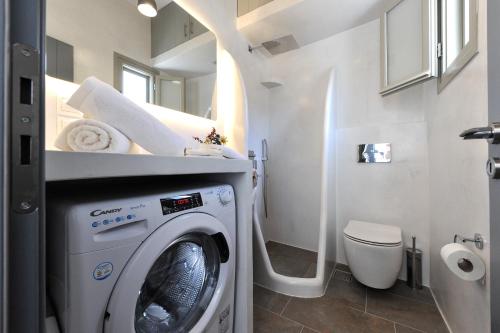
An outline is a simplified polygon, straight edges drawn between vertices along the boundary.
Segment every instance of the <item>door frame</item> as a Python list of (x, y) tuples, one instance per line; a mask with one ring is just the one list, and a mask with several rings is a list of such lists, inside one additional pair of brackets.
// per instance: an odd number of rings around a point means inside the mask
[[(489, 186), (490, 222), (490, 282), (491, 326), (491, 332), (500, 332), (500, 203), (500, 181), (490, 180)], [(497, 17), (500, 17), (500, 1), (496, 0), (488, 0), (487, 5), (487, 17), (488, 81), (488, 114), (489, 122), (496, 122), (500, 121), (500, 35), (500, 22)], [(500, 157), (500, 145), (489, 145), (489, 157)]]
[(169, 81), (180, 81), (181, 83), (181, 110), (176, 110), (174, 111), (186, 112), (186, 96), (185, 92), (186, 88), (185, 82), (185, 78), (173, 76), (163, 73), (158, 75), (155, 78), (155, 104), (158, 105), (163, 106), (161, 103), (161, 82), (162, 80)]
[(4, 123), (2, 136), (4, 189), (2, 200), (5, 205), (3, 219), (3, 286), (5, 290), (3, 306), (3, 331), (8, 332), (45, 332), (45, 236), (44, 139), (45, 101), (44, 97), (45, 11), (45, 0), (4, 0), (5, 19), (4, 26), (4, 67), (4, 113), (2, 119)]

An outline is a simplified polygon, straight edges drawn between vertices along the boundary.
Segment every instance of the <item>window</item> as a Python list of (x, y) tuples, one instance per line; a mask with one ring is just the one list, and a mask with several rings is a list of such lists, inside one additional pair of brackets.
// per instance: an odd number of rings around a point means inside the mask
[(441, 17), (441, 22), (440, 42), (443, 50), (440, 62), (440, 76), (438, 80), (438, 91), (441, 92), (478, 52), (478, 23), (477, 12), (478, 0), (443, 0), (440, 5)]
[(122, 94), (135, 101), (142, 102), (151, 102), (151, 97), (150, 88), (152, 80), (151, 76), (143, 73), (134, 68), (127, 66), (122, 66)]
[(152, 68), (124, 56), (115, 53), (114, 64), (114, 87), (117, 89), (127, 97), (137, 102), (154, 103), (154, 87), (156, 71)]

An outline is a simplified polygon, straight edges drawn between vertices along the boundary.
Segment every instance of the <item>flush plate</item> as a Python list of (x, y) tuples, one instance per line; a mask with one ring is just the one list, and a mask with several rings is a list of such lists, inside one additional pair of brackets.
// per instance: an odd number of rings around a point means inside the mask
[(362, 144), (358, 145), (358, 163), (390, 163), (392, 158), (391, 153), (391, 143), (376, 143), (374, 144)]

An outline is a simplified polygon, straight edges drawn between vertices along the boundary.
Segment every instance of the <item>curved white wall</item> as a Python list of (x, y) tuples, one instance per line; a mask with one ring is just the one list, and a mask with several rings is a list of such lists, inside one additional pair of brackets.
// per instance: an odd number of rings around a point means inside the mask
[[(323, 99), (321, 87), (325, 82), (329, 68), (334, 67), (336, 71), (336, 166), (337, 182), (330, 185), (337, 194), (336, 203), (332, 201), (331, 208), (336, 220), (331, 221), (332, 230), (337, 228), (337, 237), (332, 231), (328, 242), (337, 246), (329, 251), (329, 258), (345, 263), (342, 235), (342, 231), (349, 219), (355, 219), (402, 226), (406, 242), (412, 234), (417, 236), (419, 246), (427, 254), (424, 259), (424, 282), (428, 284), (429, 251), (428, 185), (426, 127), (421, 95), (422, 87), (417, 87), (386, 98), (379, 96), (379, 25), (377, 20), (293, 51), (271, 58), (269, 66), (272, 70), (272, 75), (283, 79), (284, 86), (272, 90), (270, 100), (271, 151), (273, 155), (270, 162), (271, 206), (270, 237), (278, 241), (312, 250), (317, 248), (319, 212), (319, 167), (321, 143), (321, 103)], [(381, 165), (361, 165), (356, 163), (357, 143), (391, 142), (393, 146), (393, 163)]]

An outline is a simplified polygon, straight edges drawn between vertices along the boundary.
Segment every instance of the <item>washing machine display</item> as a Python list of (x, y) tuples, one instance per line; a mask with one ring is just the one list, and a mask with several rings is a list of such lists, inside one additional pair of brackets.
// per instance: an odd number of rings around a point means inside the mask
[(200, 193), (193, 193), (191, 194), (181, 195), (169, 198), (162, 199), (160, 200), (162, 208), (163, 214), (164, 215), (172, 214), (178, 212), (185, 210), (203, 206), (202, 198)]

